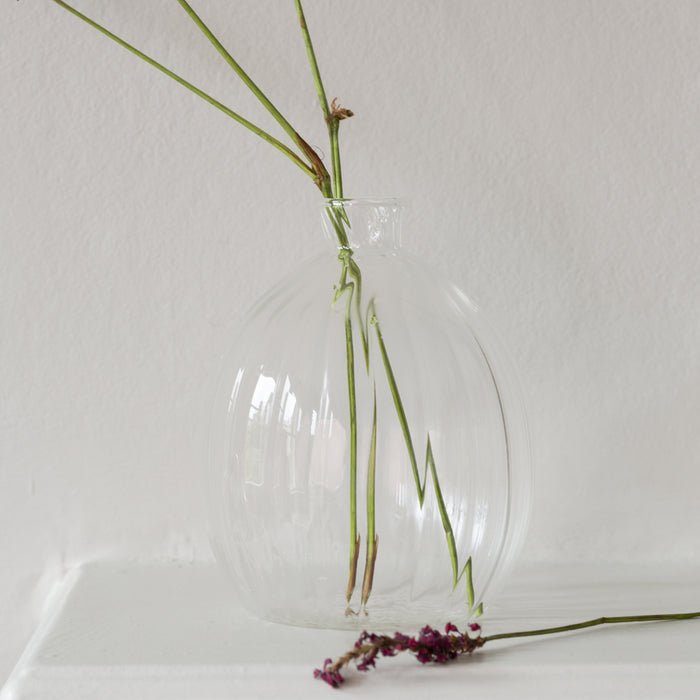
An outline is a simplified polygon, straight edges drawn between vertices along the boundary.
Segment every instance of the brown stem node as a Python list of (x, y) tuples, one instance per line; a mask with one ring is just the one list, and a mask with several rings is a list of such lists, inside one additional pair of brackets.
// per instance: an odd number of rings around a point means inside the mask
[(338, 98), (333, 98), (330, 107), (330, 112), (327, 118), (327, 121), (337, 121), (352, 117), (354, 114), (352, 110), (345, 108), (341, 107)]

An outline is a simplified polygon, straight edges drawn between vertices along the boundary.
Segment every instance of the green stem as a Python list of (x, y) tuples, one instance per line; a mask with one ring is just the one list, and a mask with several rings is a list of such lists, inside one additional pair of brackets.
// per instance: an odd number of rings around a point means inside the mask
[(317, 93), (328, 131), (331, 149), (333, 180), (333, 197), (339, 199), (343, 198), (343, 190), (338, 136), (339, 126), (339, 117), (331, 112), (318, 65), (310, 35), (300, 0), (295, 0), (295, 4)]
[(458, 556), (454, 534), (440, 484), (434, 458), (429, 433), (427, 437), (425, 464), (422, 480), (419, 472), (415, 450), (407, 418), (397, 383), (374, 307), (374, 299), (368, 306), (368, 314), (375, 329), (382, 360), (409, 457), (421, 510), (424, 503), (429, 470), (435, 493), (451, 563), (453, 576), (453, 590), (465, 576), (469, 611), (477, 617), (484, 611), (481, 605), (474, 609), (475, 598), (472, 573), (472, 558), (468, 559), (461, 571), (459, 569)]
[(303, 37), (307, 52), (312, 73), (324, 119), (328, 120), (330, 116), (330, 111), (327, 98), (321, 77), (313, 46), (306, 22), (302, 6), (300, 0), (295, 0), (295, 4)]
[(367, 549), (361, 601), (362, 605), (366, 605), (371, 594), (378, 544), (378, 539), (375, 528), (375, 491), (376, 469), (377, 421), (376, 382), (373, 393), (373, 417), (370, 450), (368, 466), (366, 503), (367, 511)]
[(328, 121), (328, 129), (331, 148), (331, 153), (333, 177), (333, 187), (334, 197), (340, 199), (343, 197), (343, 188), (341, 167), (339, 145), (339, 118), (332, 116)]
[[(422, 483), (418, 468), (414, 446), (405, 411), (396, 380), (376, 314), (373, 299), (368, 307), (368, 314), (375, 329), (382, 359), (390, 389), (409, 457), (421, 509), (424, 502), (429, 462), (427, 458)], [(427, 454), (432, 455), (432, 450)]]
[(343, 263), (343, 268), (355, 284), (355, 309), (361, 334), (366, 370), (369, 375), (369, 348), (367, 328), (367, 319), (363, 322), (361, 305), (362, 291), (362, 275), (359, 267), (353, 258), (353, 254), (345, 228), (349, 226), (349, 219), (345, 210), (345, 204), (341, 201), (332, 201), (326, 208), (326, 212), (333, 226), (342, 250), (339, 257)]
[(97, 23), (62, 0), (53, 0), (56, 4), (65, 9), (115, 42), (192, 92), (236, 121), (257, 135), (280, 151), (312, 178), (316, 178), (316, 172), (288, 147), (277, 139), (178, 75)]
[(357, 416), (353, 338), (352, 325), (352, 306), (354, 290), (354, 283), (347, 280), (348, 268), (348, 259), (351, 254), (350, 250), (344, 250), (341, 256), (343, 263), (343, 268), (339, 285), (334, 297), (334, 304), (343, 294), (347, 293), (344, 315), (346, 354), (346, 367), (350, 421), (350, 537), (349, 576), (345, 599), (350, 602), (355, 587), (360, 540), (357, 531)]
[(350, 257), (348, 262), (349, 268), (349, 275), (354, 281), (356, 290), (355, 297), (355, 306), (356, 314), (361, 335), (366, 370), (368, 375), (370, 370), (369, 361), (369, 349), (368, 330), (367, 326), (368, 318), (363, 323), (361, 306), (362, 284), (362, 278), (360, 269), (356, 262)]
[(197, 14), (186, 0), (177, 0), (194, 22), (237, 75), (296, 144), (304, 149), (301, 145), (299, 135), (269, 99), (243, 69), (238, 62), (234, 59), (209, 28)]
[(326, 208), (326, 213), (332, 223), (339, 242), (343, 250), (343, 254), (347, 251), (351, 253), (350, 245), (345, 228), (344, 222), (347, 218), (347, 215), (342, 207), (335, 202), (330, 202)]
[(583, 622), (555, 627), (537, 629), (528, 631), (497, 634), (483, 637), (483, 642), (505, 639), (554, 634), (568, 631), (572, 631), (607, 624), (614, 624), (638, 622), (681, 620), (696, 618), (700, 617), (700, 612), (691, 612), (687, 613), (645, 615), (606, 617), (600, 617)]

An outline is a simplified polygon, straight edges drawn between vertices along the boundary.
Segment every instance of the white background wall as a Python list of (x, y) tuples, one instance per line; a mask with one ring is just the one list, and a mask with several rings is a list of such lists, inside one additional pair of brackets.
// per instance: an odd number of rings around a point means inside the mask
[[(306, 0), (306, 10), (328, 91), (357, 114), (341, 126), (347, 195), (401, 195), (411, 206), (405, 246), (444, 268), (482, 307), (510, 353), (522, 380), (535, 448), (536, 489), (532, 523), (524, 554), (534, 560), (697, 561), (700, 556), (700, 46), (700, 4), (694, 0), (528, 0), (524, 1)], [(297, 259), (311, 253), (319, 242), (314, 185), (279, 154), (225, 117), (46, 0), (3, 2), (0, 23), (0, 592), (0, 684), (36, 623), (45, 595), (65, 567), (90, 558), (208, 560), (201, 494), (204, 428), (211, 372), (238, 315)], [(276, 0), (197, 1), (196, 8), (308, 141), (328, 150), (292, 2)], [(279, 132), (173, 0), (81, 0), (80, 7), (247, 116)]]

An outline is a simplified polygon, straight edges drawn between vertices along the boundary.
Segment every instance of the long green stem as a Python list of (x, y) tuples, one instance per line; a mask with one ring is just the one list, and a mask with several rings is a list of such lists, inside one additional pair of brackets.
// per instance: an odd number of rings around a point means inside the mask
[(274, 137), (175, 73), (108, 30), (104, 27), (80, 12), (62, 0), (52, 0), (58, 5), (65, 9), (144, 61), (169, 77), (224, 113), (231, 118), (260, 137), (280, 151), (312, 178), (316, 179), (317, 173), (295, 153), (291, 149)]
[(343, 197), (343, 189), (338, 136), (340, 116), (334, 112), (331, 112), (318, 65), (310, 35), (300, 0), (294, 0), (314, 81), (330, 140), (333, 177), (333, 197), (339, 199)]
[(377, 411), (376, 382), (373, 388), (373, 416), (370, 449), (368, 465), (366, 502), (367, 514), (367, 536), (365, 569), (362, 588), (361, 603), (366, 606), (371, 593), (378, 547), (378, 537), (376, 533), (375, 502), (376, 460), (377, 434)]
[(349, 572), (348, 584), (346, 592), (346, 599), (349, 604), (355, 589), (360, 540), (357, 530), (357, 415), (353, 337), (352, 324), (352, 308), (354, 289), (354, 283), (347, 280), (348, 260), (352, 252), (346, 249), (341, 255), (343, 262), (343, 267), (339, 284), (334, 297), (334, 304), (343, 294), (347, 294), (344, 315), (345, 341), (346, 351), (346, 367), (350, 421), (350, 472), (349, 476), (350, 486), (350, 539)]
[(348, 296), (345, 312), (346, 356), (348, 391), (348, 396), (350, 415), (350, 489), (351, 530), (350, 535), (351, 542), (350, 563), (350, 578), (346, 593), (347, 603), (351, 599), (355, 584), (359, 551), (359, 536), (357, 532), (357, 416), (354, 361), (354, 352), (351, 315), (352, 289)]
[(369, 303), (368, 314), (375, 329), (382, 360), (409, 457), (420, 507), (423, 507), (427, 485), (427, 479), (429, 470), (435, 493), (452, 567), (453, 577), (453, 590), (465, 576), (469, 611), (474, 613), (476, 617), (482, 614), (483, 609), (481, 604), (474, 610), (475, 598), (472, 573), (472, 558), (468, 559), (461, 571), (459, 569), (458, 556), (454, 534), (438, 477), (429, 434), (427, 440), (425, 463), (422, 480), (419, 472), (417, 460), (410, 429), (398, 386), (374, 307), (374, 299)]
[(616, 624), (638, 622), (665, 621), (691, 619), (700, 617), (700, 612), (695, 612), (671, 614), (660, 614), (629, 616), (601, 617), (578, 623), (519, 632), (504, 633), (487, 636), (482, 637), (484, 642), (514, 638), (545, 635), (577, 630), (607, 624)]
[(225, 48), (218, 39), (189, 4), (186, 0), (177, 0), (194, 22), (238, 76), (295, 143), (305, 151), (306, 146), (302, 146), (301, 138), (297, 132), (263, 92)]
[(324, 119), (328, 119), (330, 115), (329, 105), (321, 77), (313, 46), (303, 10), (300, 0), (295, 0), (295, 4), (303, 37), (307, 52), (312, 73)]
[[(344, 263), (340, 286), (335, 296), (334, 303), (343, 293), (348, 292), (344, 319), (346, 342), (346, 361), (350, 414), (350, 570), (346, 599), (349, 604), (355, 587), (360, 539), (357, 533), (357, 414), (355, 390), (354, 351), (352, 333), (351, 304), (354, 296), (361, 334), (366, 368), (369, 373), (369, 350), (366, 330), (361, 317), (361, 272), (353, 259), (345, 227), (349, 223), (344, 208), (329, 206), (328, 211), (342, 249), (340, 259)], [(317, 93), (329, 136), (332, 158), (332, 196), (336, 199), (343, 198), (343, 192), (338, 135), (339, 116), (331, 113), (304, 13), (300, 0), (294, 1)], [(364, 606), (370, 595), (377, 550), (377, 538), (374, 531), (374, 474), (376, 458), (376, 391), (375, 387), (375, 405), (367, 490), (368, 528), (366, 560), (361, 599)], [(348, 274), (352, 281), (348, 282)]]

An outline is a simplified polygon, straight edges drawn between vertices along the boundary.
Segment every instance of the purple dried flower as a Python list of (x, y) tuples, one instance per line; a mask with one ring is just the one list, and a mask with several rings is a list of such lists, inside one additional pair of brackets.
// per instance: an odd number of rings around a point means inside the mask
[[(363, 631), (351, 651), (340, 657), (334, 662), (330, 659), (326, 659), (323, 668), (314, 670), (314, 676), (323, 680), (333, 687), (337, 689), (344, 680), (339, 670), (354, 660), (357, 671), (367, 671), (375, 667), (377, 656), (395, 656), (398, 652), (411, 651), (420, 663), (445, 663), (463, 654), (469, 654), (484, 644), (482, 636), (470, 637), (467, 633), (461, 634), (456, 625), (448, 621), (444, 634), (428, 625), (422, 628), (417, 636), (412, 637), (398, 632), (393, 636), (373, 634)], [(470, 625), (470, 631), (480, 630), (478, 625)]]
[(344, 679), (337, 668), (335, 668), (331, 658), (327, 658), (324, 663), (323, 669), (314, 669), (314, 677), (324, 681), (334, 688), (339, 688), (344, 681)]
[(396, 651), (402, 651), (408, 649), (410, 639), (407, 635), (397, 632), (394, 637), (395, 645), (394, 647)]

